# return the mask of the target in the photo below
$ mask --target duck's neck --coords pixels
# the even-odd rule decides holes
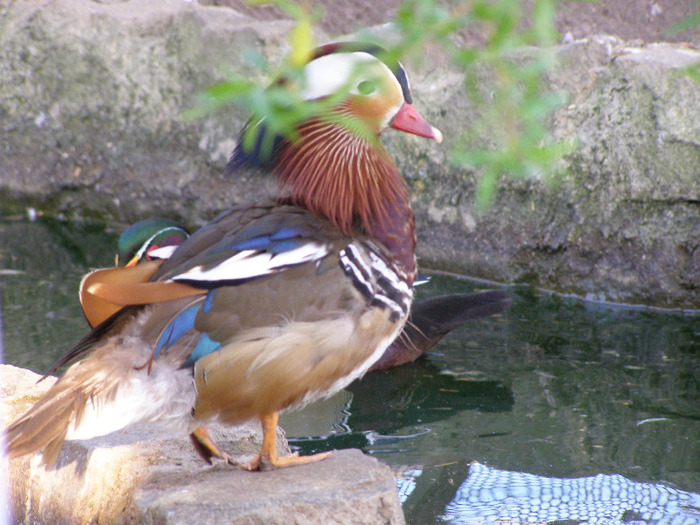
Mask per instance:
[[[283,192],[296,204],[325,217],[344,233],[350,235],[357,225],[391,251],[409,281],[412,282],[416,272],[414,215],[410,205],[403,178],[376,136],[365,137],[337,123],[314,120],[299,126],[299,138],[292,143],[284,141],[275,157],[273,170],[279,178]]]

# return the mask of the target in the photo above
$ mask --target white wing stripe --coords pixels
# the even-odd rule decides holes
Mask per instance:
[[[154,249],[148,252],[148,256],[152,259],[166,259],[170,258],[175,251],[179,246],[175,245],[166,246]]]
[[[206,270],[201,266],[194,267],[183,273],[173,277],[173,281],[194,281],[209,282],[243,280],[273,274],[287,267],[301,264],[323,258],[329,253],[328,246],[312,243],[307,243],[295,249],[277,254],[252,250],[244,250],[214,266]]]
[[[372,286],[370,282],[365,277],[368,273],[366,266],[363,272],[360,268],[358,264],[363,261],[358,257],[358,253],[353,245],[349,245],[346,249],[340,252],[340,258],[342,263],[350,270],[357,280],[369,290],[371,290]],[[352,251],[353,259],[355,260],[351,260],[346,251]]]

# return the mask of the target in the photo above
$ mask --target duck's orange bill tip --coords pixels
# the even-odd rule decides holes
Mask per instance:
[[[391,121],[390,126],[395,129],[416,135],[432,139],[439,143],[442,141],[442,134],[438,129],[428,124],[420,115],[412,104],[404,103],[398,112]]]

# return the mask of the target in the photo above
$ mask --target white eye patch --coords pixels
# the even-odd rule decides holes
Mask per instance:
[[[305,100],[314,100],[332,95],[348,87],[350,93],[366,95],[372,94],[361,91],[367,91],[368,82],[373,84],[376,91],[382,82],[393,82],[400,93],[401,87],[391,71],[385,64],[369,53],[361,52],[352,53],[336,53],[323,56],[312,61],[304,67],[304,72],[307,82],[301,97]],[[368,72],[369,76],[362,75],[365,68]],[[352,81],[354,85],[348,85]]]

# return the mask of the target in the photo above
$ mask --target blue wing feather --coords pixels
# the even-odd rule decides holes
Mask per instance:
[[[238,242],[230,247],[235,251],[254,250],[263,251],[267,249],[270,245],[270,236],[260,236]]]
[[[282,253],[301,247],[306,241],[299,239],[291,239],[287,240],[284,240],[271,244],[267,251],[271,253],[276,255]]]
[[[186,333],[193,329],[195,318],[200,309],[201,304],[196,304],[189,307],[176,316],[168,325],[159,338],[156,344],[153,354],[154,359],[161,350],[166,350],[170,347],[181,337]]]
[[[305,235],[304,230],[298,227],[283,227],[270,235],[270,239],[273,241],[288,239],[296,237],[304,237]]]
[[[328,245],[314,238],[316,230],[305,221],[298,221],[290,226],[287,216],[269,216],[253,222],[234,235],[222,239],[203,253],[197,264],[184,272],[173,276],[173,280],[194,286],[212,289],[222,286],[235,285],[282,271],[287,268],[323,258],[329,253]],[[285,253],[288,257],[279,257]]]
[[[206,314],[210,312],[212,305],[215,290],[210,290],[212,291],[209,291],[205,300],[202,306],[202,312]]]
[[[305,241],[305,236],[302,229],[294,227],[284,227],[279,230],[267,235],[261,235],[237,242],[231,246],[231,249],[238,251],[249,250],[268,251],[275,254],[294,249],[302,245]]]
[[[220,349],[221,345],[220,343],[212,340],[206,333],[202,333],[199,338],[191,354],[183,365],[184,368],[194,365],[196,361],[205,356]]]
[[[212,301],[215,292],[210,290],[203,304],[199,303],[191,306],[184,310],[171,320],[157,341],[155,347],[153,354],[154,359],[161,351],[165,351],[177,342],[180,338],[194,329],[195,321],[196,317],[200,310],[205,313],[210,310]],[[202,333],[199,337],[189,356],[182,367],[187,367],[191,366],[200,358],[219,349],[221,345],[217,342],[212,340],[206,333]]]

